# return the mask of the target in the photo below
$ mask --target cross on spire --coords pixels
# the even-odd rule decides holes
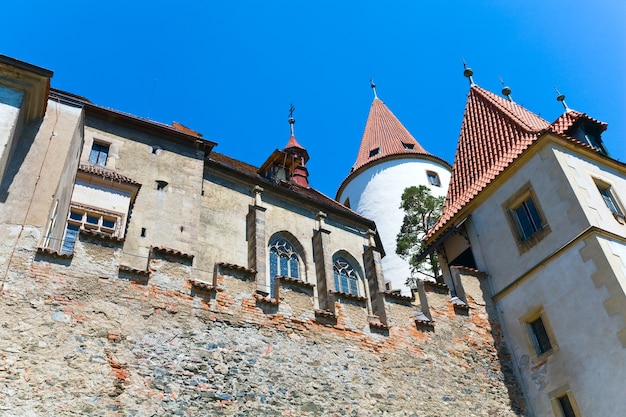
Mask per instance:
[[[291,136],[294,136],[294,130],[295,118],[293,117],[293,113],[295,110],[295,108],[293,104],[290,104],[289,114],[288,118],[288,122],[290,126]]]

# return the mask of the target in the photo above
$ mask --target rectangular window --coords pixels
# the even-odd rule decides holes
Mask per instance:
[[[541,316],[528,323],[530,334],[536,354],[540,355],[551,350],[552,346]]]
[[[441,183],[439,177],[437,173],[432,171],[427,171],[427,176],[429,184],[435,186],[440,187],[441,185]]]
[[[98,143],[94,142],[91,149],[89,158],[89,162],[95,165],[106,166],[109,150],[109,145],[107,144]]]
[[[523,327],[527,336],[527,343],[529,352],[534,363],[542,360],[546,357],[558,351],[558,346],[550,325],[543,307],[539,306],[530,311],[518,320]],[[564,391],[558,391],[562,393]]]
[[[522,238],[523,241],[529,238],[542,228],[541,218],[533,199],[529,197],[520,204],[512,209],[513,216]]]
[[[79,226],[71,224],[67,224],[66,231],[62,242],[61,253],[72,253],[78,236]]]
[[[567,393],[559,397],[557,397],[557,401],[561,412],[563,417],[577,417],[573,407],[572,403],[568,394]]]
[[[623,213],[614,195],[610,186],[596,183],[598,189],[605,203],[609,209],[612,213],[618,216],[623,216]]]
[[[501,204],[516,242],[519,253],[522,254],[530,250],[540,241],[551,233],[550,227],[538,202],[539,201],[531,186],[530,181],[521,187],[518,191]]]

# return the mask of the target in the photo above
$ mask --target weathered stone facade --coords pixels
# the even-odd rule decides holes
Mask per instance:
[[[50,72],[0,56],[1,75],[36,73],[37,89],[27,90],[23,101],[5,100],[14,127],[2,132],[10,150],[0,184],[0,280],[0,415],[12,416],[107,415],[111,416],[204,415],[503,416],[525,415],[524,402],[514,378],[493,307],[482,299],[484,279],[474,271],[459,271],[457,290],[468,282],[463,300],[451,298],[446,286],[423,285],[415,299],[386,289],[381,260],[384,255],[375,223],[308,187],[305,152],[291,136],[289,148],[275,151],[260,169],[212,151],[214,144],[180,125],[166,126],[95,105],[82,98],[52,89],[48,101],[29,91],[47,90]],[[34,115],[19,107],[40,109]],[[297,183],[289,178],[297,171]]]
[[[434,324],[416,324],[412,317],[413,303],[400,299],[385,301],[392,324],[387,329],[367,328],[365,310],[358,302],[336,303],[337,318],[316,317],[309,288],[293,283],[282,284],[280,303],[253,296],[254,280],[247,271],[224,268],[215,286],[201,286],[174,273],[169,278],[181,280],[177,290],[162,277],[163,271],[185,269],[176,259],[159,259],[148,282],[124,278],[115,266],[116,250],[81,242],[70,266],[64,259],[39,254],[22,273],[12,275],[4,290],[0,312],[0,414],[8,416],[106,415],[110,416],[187,415],[245,415],[464,416],[523,416],[523,402],[490,307],[468,293],[469,309],[455,309],[445,286],[425,290]],[[109,262],[107,275],[91,266],[96,263],[103,265]],[[96,247],[101,255],[86,255]],[[470,273],[466,279],[481,280]]]

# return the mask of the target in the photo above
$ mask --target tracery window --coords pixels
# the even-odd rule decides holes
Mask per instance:
[[[358,281],[359,277],[353,266],[343,257],[337,257],[333,264],[335,287],[336,291],[357,295],[358,295]]]
[[[299,265],[299,260],[298,256],[290,242],[283,238],[278,238],[273,240],[269,247],[270,282],[270,295],[274,296],[274,284],[276,276],[285,276],[298,279],[300,278]]]

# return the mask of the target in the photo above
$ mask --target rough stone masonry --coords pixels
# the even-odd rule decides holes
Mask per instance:
[[[71,276],[65,261],[39,256],[24,272],[10,275],[0,299],[0,416],[145,416],[168,415],[193,416],[466,416],[525,416],[522,396],[509,366],[497,325],[484,303],[469,283],[465,288],[470,308],[462,311],[454,307],[444,286],[427,285],[425,291],[434,325],[419,326],[413,321],[376,332],[355,328],[346,314],[346,303],[337,303],[337,320],[329,323],[311,312],[296,313],[286,301],[299,292],[286,290],[279,306],[245,293],[245,282],[235,276],[220,276],[217,288],[193,292],[189,281],[183,290],[171,290],[154,283],[76,272]]]

